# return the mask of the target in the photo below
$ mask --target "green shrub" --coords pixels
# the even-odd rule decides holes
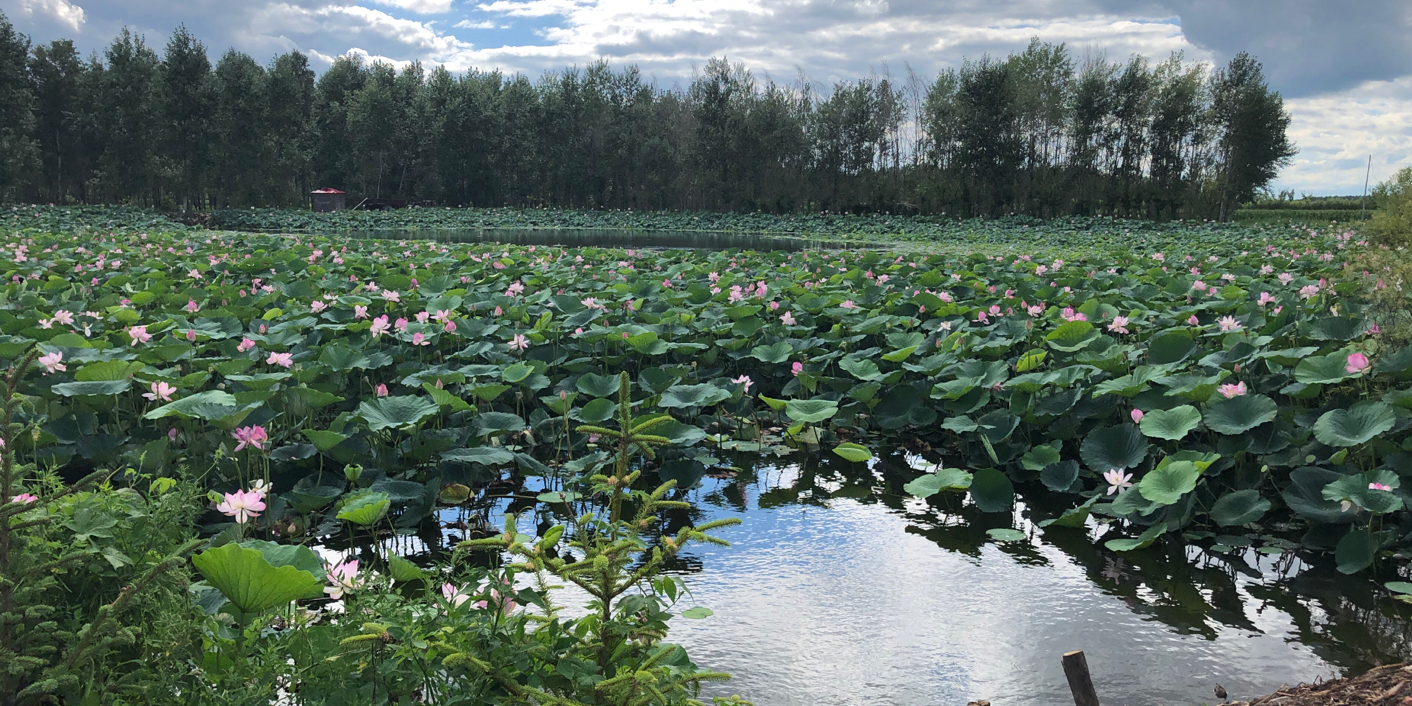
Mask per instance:
[[[1377,209],[1368,226],[1368,231],[1374,241],[1394,248],[1412,245],[1412,166],[1401,170],[1391,178],[1377,185],[1373,192],[1373,196]]]

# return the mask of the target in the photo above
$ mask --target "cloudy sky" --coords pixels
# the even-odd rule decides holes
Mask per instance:
[[[887,72],[904,76],[909,67],[924,77],[987,52],[997,56],[1022,49],[1031,37],[1068,44],[1076,53],[1099,52],[1114,60],[1138,52],[1160,60],[1176,50],[1193,60],[1223,62],[1242,49],[1256,54],[1293,116],[1292,135],[1301,152],[1275,186],[1313,195],[1361,193],[1369,154],[1374,182],[1412,163],[1412,4],[1405,0],[923,0],[0,0],[0,12],[37,41],[72,37],[85,52],[102,48],[123,26],[132,27],[160,49],[176,24],[185,23],[216,55],[233,46],[263,61],[292,48],[309,53],[320,70],[334,57],[351,51],[396,62],[442,63],[455,70],[477,67],[530,73],[606,58],[616,64],[636,64],[662,87],[684,86],[706,58],[723,55],[784,83],[802,76],[821,84]]]

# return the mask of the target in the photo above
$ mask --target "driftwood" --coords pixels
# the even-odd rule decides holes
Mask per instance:
[[[1412,706],[1412,665],[1400,664],[1376,668],[1362,675],[1355,677],[1282,688],[1269,695],[1247,702],[1228,702],[1227,706]]]

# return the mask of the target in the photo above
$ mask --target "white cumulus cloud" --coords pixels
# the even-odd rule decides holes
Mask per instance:
[[[65,28],[75,31],[80,30],[85,21],[85,12],[83,8],[66,0],[19,0],[19,13],[25,17],[32,17],[36,15],[56,23]]]
[[[377,4],[399,8],[420,14],[441,14],[450,11],[452,4],[452,0],[374,0]]]

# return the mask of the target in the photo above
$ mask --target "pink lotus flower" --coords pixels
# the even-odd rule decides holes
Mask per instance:
[[[421,311],[423,312],[418,312],[415,316],[416,321],[420,324],[425,324],[430,317],[430,313],[426,311]]]
[[[526,336],[522,334],[515,334],[512,339],[508,344],[508,348],[513,351],[525,351],[530,345],[530,343]]]
[[[386,384],[379,384],[376,388],[376,397],[386,397],[389,393]]]
[[[326,578],[329,583],[324,589],[324,593],[332,599],[337,600],[341,599],[346,593],[357,589],[362,583],[357,577],[359,561],[353,560],[327,568]]]
[[[52,321],[58,323],[71,326],[74,322],[74,316],[71,312],[64,310],[58,310],[54,315]]]
[[[394,328],[399,331],[405,331],[409,324],[408,320],[404,317],[399,317],[394,323]]]
[[[1120,493],[1127,488],[1132,487],[1133,483],[1131,481],[1132,477],[1131,473],[1125,473],[1120,469],[1111,469],[1103,474],[1103,478],[1109,485],[1106,494],[1111,495],[1115,493]]]
[[[417,332],[413,334],[411,343],[415,346],[425,346],[430,345],[430,342],[423,333]]]
[[[744,384],[744,391],[748,392],[749,388],[753,385],[753,381],[749,375],[742,375],[738,377],[731,379],[731,382],[737,384]]]
[[[1391,492],[1393,489],[1391,486],[1375,482],[1373,482],[1368,485],[1368,490],[1375,490],[1387,492]]]
[[[1129,322],[1128,318],[1124,316],[1115,316],[1113,322],[1110,323],[1107,328],[1111,331],[1123,334],[1127,334],[1130,332],[1126,327]]]
[[[673,285],[669,279],[663,279],[662,285],[664,288],[671,289]]]
[[[1230,399],[1247,394],[1248,390],[1243,381],[1237,384],[1226,384],[1220,385],[1217,389],[1218,393],[1224,397]]]
[[[1298,291],[1301,297],[1307,300],[1319,294],[1320,290],[1320,285],[1312,284],[1303,287]]]
[[[1143,411],[1135,408],[1131,411],[1130,416],[1134,423],[1139,423],[1145,415]]]
[[[66,371],[66,366],[61,363],[63,352],[55,352],[38,357],[38,361],[45,369],[45,375],[60,371]]]
[[[238,490],[234,493],[224,493],[224,501],[217,506],[217,510],[234,518],[238,524],[245,524],[250,518],[258,517],[261,511],[265,510],[266,506],[260,494],[253,491],[249,492]]]
[[[797,376],[803,371],[803,364],[800,362],[794,362],[791,367],[792,375]]]
[[[328,307],[324,302],[319,300],[316,300],[311,303],[310,308],[312,313],[318,313],[322,311]]]
[[[847,300],[840,305],[841,308],[849,310],[856,308],[856,306],[852,300]]]
[[[1194,326],[1199,325],[1199,321],[1197,317],[1193,313],[1187,320],[1188,325]]]
[[[796,324],[796,320],[788,310],[781,317],[781,321],[784,325],[791,326]]]
[[[390,328],[389,318],[386,314],[373,319],[370,331],[371,335],[375,339],[385,332]]]
[[[12,497],[9,502],[16,503],[29,504],[39,501],[38,497],[29,493],[22,493]]]
[[[127,328],[127,332],[131,339],[131,345],[137,345],[151,341],[152,335],[148,333],[145,326],[135,326]]]
[[[355,319],[362,319],[369,318],[369,316],[366,305],[355,305],[354,309]]]
[[[263,450],[263,442],[267,440],[268,436],[266,431],[262,426],[254,425],[235,429],[232,436],[239,442],[233,451],[238,452],[242,450],[247,446],[259,450]]]
[[[291,367],[292,363],[292,354],[287,352],[281,353],[271,352],[265,362],[272,365],[278,365],[285,368]]]
[[[1262,307],[1269,303],[1275,301],[1274,297],[1268,292],[1262,292],[1256,304]]]
[[[185,335],[186,340],[189,342],[195,342],[197,339],[197,335],[195,329],[188,329]]]
[[[445,332],[449,333],[456,332],[457,326],[454,321],[450,320],[446,320],[444,324],[443,329]]]
[[[252,339],[246,338],[242,338],[241,342],[237,346],[237,350],[242,353],[246,352],[255,347],[256,345]]]
[[[387,290],[383,292],[383,296],[386,301],[397,303],[400,302],[400,296],[398,292],[391,290]]]
[[[195,299],[189,299],[188,303],[186,306],[186,310],[191,313],[199,311],[200,307],[198,303],[193,300]]]
[[[159,381],[151,384],[150,388],[151,392],[143,393],[143,397],[149,400],[154,401],[160,400],[168,402],[172,401],[171,395],[178,390],[164,381]]]
[[[1366,369],[1371,365],[1369,359],[1364,353],[1355,352],[1348,356],[1345,368],[1346,372],[1353,374],[1358,373]]]
[[[469,598],[466,587],[462,586],[458,587],[450,583],[442,583],[441,592],[445,600],[449,602],[454,607],[459,607],[466,602]]]
[[[1241,330],[1242,326],[1233,316],[1228,315],[1218,320],[1218,325],[1221,332],[1232,332]]]

